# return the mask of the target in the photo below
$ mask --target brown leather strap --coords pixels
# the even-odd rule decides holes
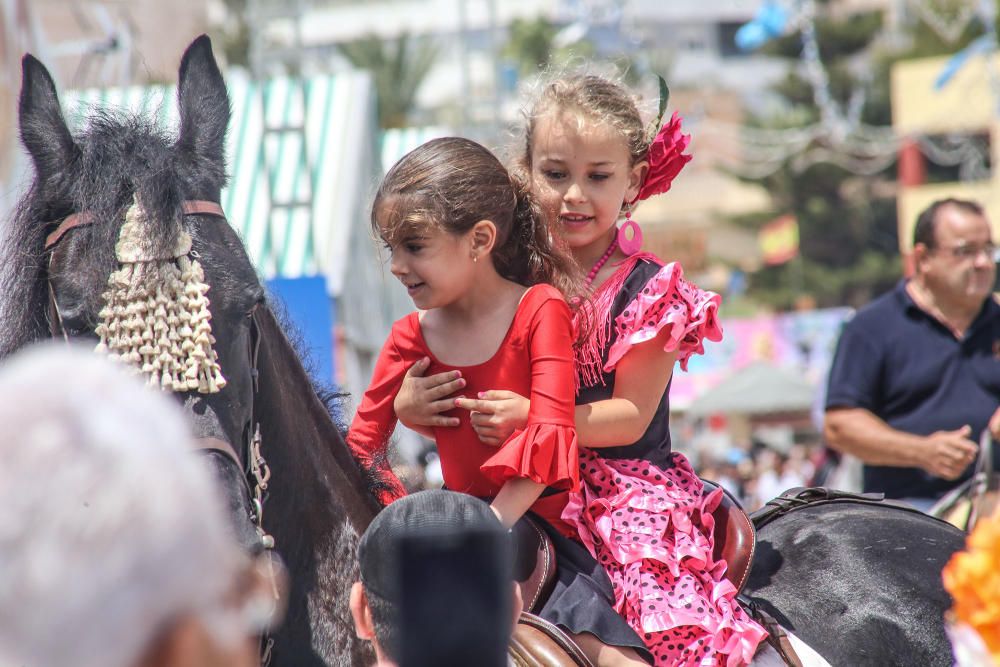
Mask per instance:
[[[803,667],[802,661],[796,652],[785,628],[775,619],[758,605],[754,605],[749,611],[755,620],[768,632],[768,637],[764,639],[777,653],[788,667]]]
[[[88,210],[68,215],[55,230],[46,237],[45,249],[49,250],[61,240],[65,233],[77,227],[89,225],[95,222],[95,216]],[[184,215],[207,215],[225,219],[224,211],[219,203],[202,200],[187,200],[182,203],[182,210]]]
[[[225,213],[219,203],[203,200],[189,200],[182,202],[183,215],[208,215],[225,218]]]
[[[512,634],[508,654],[513,664],[534,667],[593,667],[593,664],[570,636],[557,626],[535,615],[522,612]]]
[[[196,450],[219,451],[225,454],[234,460],[238,466],[242,467],[239,457],[236,452],[234,447],[228,442],[218,438],[212,437],[202,437],[194,439],[194,447]]]
[[[88,212],[81,212],[72,214],[63,220],[57,228],[46,237],[45,248],[47,250],[54,246],[62,237],[67,232],[72,229],[77,227],[91,224],[93,221],[93,215]]]

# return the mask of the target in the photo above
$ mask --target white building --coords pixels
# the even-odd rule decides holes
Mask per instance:
[[[563,29],[557,40],[567,46],[585,39],[594,47],[600,60],[630,57],[635,66],[661,72],[675,88],[691,87],[722,89],[750,97],[784,75],[786,64],[776,59],[740,52],[732,41],[738,27],[752,18],[761,0],[411,0],[327,2],[305,10],[298,19],[275,20],[266,26],[257,37],[272,45],[300,43],[308,67],[349,67],[337,53],[337,45],[373,35],[389,40],[403,34],[434,39],[440,49],[439,59],[419,92],[415,122],[422,123],[443,122],[467,128],[482,125],[495,127],[513,118],[516,81],[515,67],[501,56],[513,21],[543,18]]]

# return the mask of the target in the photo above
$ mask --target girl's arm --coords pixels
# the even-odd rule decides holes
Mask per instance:
[[[391,333],[379,354],[370,384],[365,392],[350,427],[346,438],[348,446],[361,467],[378,480],[380,488],[377,495],[384,506],[407,493],[389,465],[388,444],[397,422],[393,407],[393,401],[405,371],[405,364],[393,341]]]
[[[505,528],[511,528],[517,521],[531,506],[538,498],[546,487],[542,484],[538,483],[526,478],[515,478],[506,482],[491,504],[491,508],[497,516]]]
[[[611,398],[575,407],[575,419],[580,446],[595,448],[629,445],[638,440],[647,429],[658,407],[678,355],[677,351],[663,352],[669,336],[669,329],[665,328],[653,339],[633,346],[618,363],[614,391]],[[455,405],[472,411],[471,423],[482,441],[488,444],[500,445],[516,430],[524,427],[530,407],[529,400],[513,392],[505,391],[491,391],[483,393],[478,400],[461,398],[455,400]]]
[[[580,445],[595,448],[629,445],[639,440],[646,431],[659,405],[672,374],[673,367],[678,355],[677,349],[666,353],[663,349],[670,337],[669,327],[665,327],[655,338],[633,346],[619,361],[616,368],[615,386],[612,398],[577,406],[575,414]]]
[[[531,507],[547,486],[575,489],[579,482],[579,461],[577,439],[574,424],[574,375],[572,349],[572,325],[568,307],[561,298],[549,298],[539,305],[531,322],[527,345],[530,362],[531,405],[524,429],[506,442],[480,469],[489,478],[502,485],[491,507],[505,526],[510,527]]]

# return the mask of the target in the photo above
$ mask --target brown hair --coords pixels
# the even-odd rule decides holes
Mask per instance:
[[[482,145],[464,138],[446,137],[427,142],[404,156],[387,173],[376,193],[372,208],[371,223],[373,232],[391,244],[431,225],[456,236],[465,233],[482,220],[491,220],[497,228],[497,238],[492,255],[494,265],[501,276],[523,285],[546,283],[554,285],[570,301],[580,293],[579,269],[565,250],[556,246],[543,220],[540,210],[526,183],[512,176],[497,158]]]
[[[537,119],[553,112],[569,111],[612,127],[619,132],[626,144],[633,165],[647,158],[650,142],[635,100],[624,87],[606,78],[590,74],[575,74],[554,79],[544,86],[525,114],[523,155],[520,159],[520,167],[530,172],[532,141]]]

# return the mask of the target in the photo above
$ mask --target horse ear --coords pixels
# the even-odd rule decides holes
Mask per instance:
[[[32,55],[28,54],[22,58],[22,84],[19,101],[19,120],[21,139],[32,158],[40,178],[62,170],[76,154],[77,149],[64,119],[53,79],[44,65]]]
[[[205,34],[195,40],[185,51],[180,65],[178,95],[180,123],[179,148],[190,155],[207,160],[216,165],[224,165],[224,140],[230,116],[229,98],[224,80],[214,58],[210,39]]]

